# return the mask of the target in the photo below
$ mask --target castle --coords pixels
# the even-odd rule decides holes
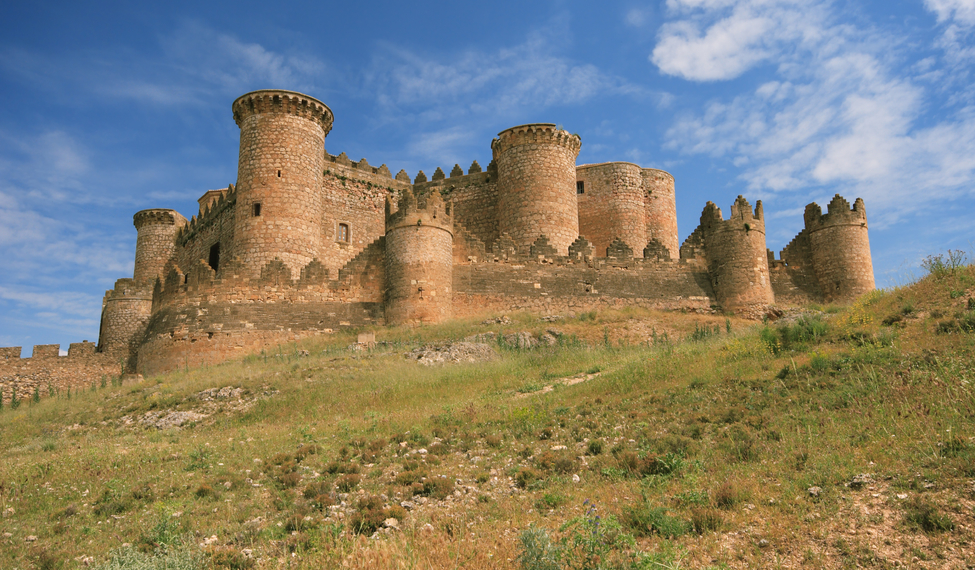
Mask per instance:
[[[582,139],[551,124],[527,124],[503,130],[491,143],[493,161],[484,169],[475,160],[466,173],[456,164],[448,175],[438,167],[430,179],[421,171],[412,181],[404,170],[393,176],[388,168],[326,153],[324,142],[334,122],[330,108],[310,96],[283,90],[258,90],[233,101],[233,117],[241,132],[237,183],[223,190],[210,190],[201,197],[199,213],[188,219],[171,209],[142,210],[133,216],[137,233],[134,275],[120,280],[104,297],[98,346],[71,347],[88,360],[99,358],[129,372],[152,373],[217,361],[302,337],[349,327],[440,322],[454,317],[517,310],[551,313],[633,305],[671,309],[708,309],[712,308],[759,317],[771,306],[848,300],[875,288],[864,205],[858,198],[852,206],[837,194],[825,215],[817,204],[806,206],[805,227],[776,259],[766,248],[765,222],[761,201],[753,206],[739,195],[726,220],[720,209],[708,201],[699,225],[681,245],[678,240],[674,178],[666,172],[625,162],[576,165]]]

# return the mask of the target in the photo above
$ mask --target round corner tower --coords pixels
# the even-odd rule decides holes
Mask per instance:
[[[639,166],[626,162],[612,162],[603,164],[581,165],[576,170],[576,193],[579,215],[579,234],[589,240],[598,255],[605,255],[608,247],[616,238],[628,245],[637,257],[641,257],[648,240],[642,173]]]
[[[124,359],[124,372],[135,372],[137,350],[143,339],[147,323],[150,317],[152,306],[153,283],[139,283],[134,279],[124,278],[116,281],[114,289],[107,291],[103,300],[98,346],[100,352],[114,355]]]
[[[847,200],[837,193],[828,205],[827,214],[823,215],[819,206],[814,203],[807,206],[804,217],[806,231],[809,235],[813,266],[824,297],[828,301],[850,301],[863,294],[876,289],[869,243],[867,221],[863,199],[857,198],[852,208]]]
[[[301,268],[320,256],[324,210],[322,187],[324,164],[324,140],[331,128],[334,118],[330,109],[320,101],[296,92],[280,90],[261,90],[248,93],[235,100],[232,107],[234,119],[241,131],[236,202],[234,217],[234,242],[230,254],[240,257],[247,275],[258,277],[264,265],[278,257],[290,268],[295,279]]]
[[[567,255],[568,248],[579,235],[579,219],[576,192],[576,169],[575,162],[581,147],[581,137],[557,128],[555,124],[539,123],[513,127],[503,131],[492,142],[492,152],[498,168],[498,191],[497,212],[499,232],[508,234],[520,250],[526,250],[543,234],[560,255]]]
[[[438,323],[451,319],[452,313],[453,225],[451,203],[443,201],[436,189],[419,202],[410,189],[406,189],[401,195],[396,212],[389,212],[391,205],[387,202],[385,245],[386,293],[386,321],[389,325],[412,323]]]
[[[647,235],[648,240],[655,239],[668,248],[672,260],[679,259],[679,242],[676,210],[675,189],[675,180],[671,174],[663,170],[647,168],[642,170],[643,183],[645,195]]]
[[[148,209],[137,212],[134,216],[133,223],[137,230],[137,237],[134,272],[134,279],[137,284],[147,284],[152,285],[156,279],[165,279],[164,271],[167,263],[174,259],[176,250],[176,234],[188,221],[175,210],[167,209]]]
[[[757,202],[753,213],[752,207],[741,195],[731,207],[731,215],[728,220],[724,220],[720,209],[709,201],[702,214],[701,220],[707,264],[717,302],[724,310],[739,312],[759,309],[774,303],[774,298],[768,265],[763,208],[761,201]]]

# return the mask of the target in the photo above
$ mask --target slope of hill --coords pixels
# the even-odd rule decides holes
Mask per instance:
[[[5,402],[0,413],[0,566],[7,568],[526,568],[643,568],[864,567],[971,568],[975,563],[975,429],[975,267],[934,263],[930,276],[910,286],[869,295],[849,307],[813,307],[761,325],[715,315],[612,311],[542,319],[525,315],[417,329],[378,329],[376,347],[355,346],[352,333],[306,342],[228,364],[166,375],[130,386],[103,385],[41,401]]]

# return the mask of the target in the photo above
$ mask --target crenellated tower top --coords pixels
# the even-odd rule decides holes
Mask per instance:
[[[827,213],[823,214],[820,206],[815,203],[808,204],[804,213],[805,228],[811,233],[827,227],[844,226],[861,226],[866,227],[867,222],[864,201],[860,198],[856,199],[852,208],[847,200],[837,193],[827,205]]]
[[[327,137],[332,127],[334,116],[329,107],[317,99],[298,92],[283,90],[258,90],[242,95],[234,101],[232,108],[235,121],[240,128],[245,118],[253,114],[276,113],[294,115],[313,121],[319,124]]]
[[[497,138],[493,139],[491,146],[495,160],[501,154],[512,147],[528,144],[553,144],[565,147],[577,155],[581,147],[581,138],[575,134],[571,134],[551,123],[532,123],[513,127],[500,132]]]
[[[446,230],[449,234],[453,235],[453,215],[450,201],[444,201],[439,191],[435,189],[419,198],[410,189],[406,189],[401,194],[395,211],[392,210],[392,201],[387,196],[386,203],[386,231],[405,226],[431,226]]]
[[[136,213],[133,218],[133,223],[137,230],[141,229],[145,224],[162,225],[171,225],[182,226],[186,224],[187,220],[180,214],[174,210],[170,209],[146,209]]]

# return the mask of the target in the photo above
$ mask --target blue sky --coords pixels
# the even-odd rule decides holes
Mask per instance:
[[[0,112],[0,346],[44,344],[96,340],[102,295],[118,277],[132,276],[135,236],[131,215],[146,207],[171,207],[190,217],[202,192],[235,182],[239,133],[229,109],[236,96],[261,87],[303,91],[327,103],[337,116],[325,148],[411,173],[490,162],[490,138],[507,127],[528,122],[555,122],[583,137],[579,163],[626,160],[675,174],[681,241],[695,228],[707,199],[726,211],[738,194],[765,201],[769,248],[779,252],[802,227],[802,209],[812,200],[824,206],[834,193],[866,200],[877,286],[891,286],[917,274],[922,257],[951,248],[970,251],[975,243],[972,215],[975,197],[975,0],[895,0],[850,2],[817,0],[667,0],[659,2],[403,2],[219,3],[7,2],[0,6],[0,87],[5,99]]]

